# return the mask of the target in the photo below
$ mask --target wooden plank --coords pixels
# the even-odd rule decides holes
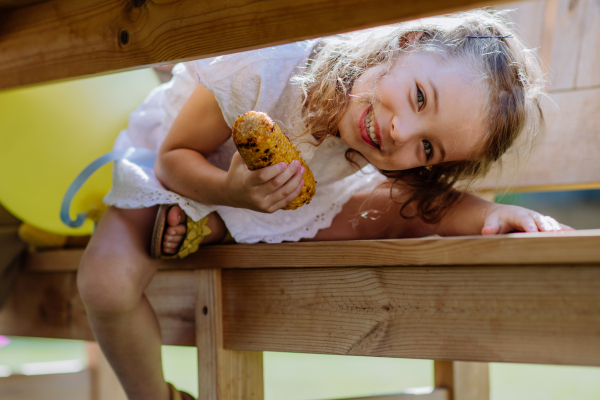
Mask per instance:
[[[4,10],[14,8],[19,8],[43,2],[48,0],[0,0],[0,10]]]
[[[600,366],[600,265],[448,267],[341,268],[230,270],[222,271],[224,347],[229,350],[279,351],[491,362],[516,362]],[[93,340],[81,302],[74,289],[75,273],[20,274],[15,291],[0,314],[0,334]],[[146,293],[158,314],[165,344],[195,345],[195,271],[159,271]]]
[[[348,268],[297,270],[223,270],[224,343],[226,348],[253,350],[455,360],[462,361],[542,363],[576,365],[600,365],[600,266],[515,267],[508,267]]]
[[[15,375],[0,378],[0,398],[4,400],[46,400],[50,399],[73,400],[83,400],[90,399],[90,375],[89,371],[82,371],[77,373],[38,375],[33,376]]]
[[[429,393],[417,394],[407,393],[403,393],[391,395],[386,395],[363,397],[358,398],[338,399],[335,400],[450,400],[447,389],[441,388],[435,388]]]
[[[24,258],[25,247],[25,243],[21,242],[17,235],[17,227],[4,226],[0,226],[0,310],[6,301],[13,286],[18,272],[22,266]]]
[[[584,9],[583,16],[583,27],[582,36],[579,38],[580,42],[580,56],[578,62],[578,66],[576,84],[576,88],[595,87],[600,85],[600,51],[597,50],[600,48],[600,2],[592,0],[580,0]]]
[[[196,305],[196,343],[198,350],[198,368],[199,398],[207,400],[235,400],[239,399],[260,400],[264,399],[263,378],[263,356],[261,351],[243,351],[227,350],[223,348],[221,294],[221,270],[211,270],[199,270],[195,272],[197,292]]]
[[[434,382],[435,386],[449,388],[449,396],[448,400],[489,400],[490,396],[489,377],[489,365],[486,363],[451,361],[442,361],[436,360],[434,363]]]
[[[76,273],[68,273],[36,274],[20,273],[14,289],[5,305],[0,311],[0,334],[8,335],[74,339],[91,341],[95,340],[87,319],[85,308],[79,296],[76,286]],[[161,323],[161,331],[164,344],[173,344],[193,346],[195,342],[195,312],[194,308],[195,290],[192,272],[169,271],[161,274],[159,278],[153,280],[146,292]]]
[[[427,16],[489,5],[490,1],[474,0],[435,0],[424,2],[385,0],[267,0],[259,1],[233,0],[187,1],[165,0],[161,2],[109,0],[53,0],[29,7],[4,11],[0,36],[0,89],[48,81],[117,71],[163,63],[201,58],[274,45]]]
[[[20,221],[15,217],[11,214],[0,204],[0,227],[9,226],[15,227],[19,225]]]
[[[584,0],[559,0],[557,3],[556,22],[555,20],[550,60],[549,90],[553,91],[562,90],[569,90],[576,87],[578,65],[580,57],[581,45],[581,40],[584,34],[583,20],[585,9]]]
[[[566,187],[573,189],[578,188],[600,188],[600,88],[553,93],[543,105],[546,121],[546,130],[533,147],[533,152],[528,158],[527,149],[522,148],[520,156],[512,150],[504,156],[502,168],[492,171],[486,179],[476,186],[479,190],[493,190],[502,191],[508,188],[523,190],[538,190],[543,187],[556,190]]]
[[[556,10],[551,43],[551,51],[549,77],[549,90],[554,91],[561,91],[573,89],[594,87],[600,85],[600,54],[597,50],[600,45],[600,7],[596,0],[555,0]]]
[[[520,1],[503,4],[493,8],[501,10],[513,10],[507,13],[508,20],[512,23],[512,27],[517,35],[524,43],[529,48],[538,48],[542,47],[544,27],[544,15],[547,3],[546,0],[531,0],[527,1]]]
[[[540,265],[570,263],[600,263],[600,229],[568,232],[527,234],[520,233],[489,237],[484,236],[380,240],[286,243],[277,244],[225,245],[207,246],[198,253],[182,260],[167,260],[163,262],[161,269],[172,270],[207,268],[285,268],[420,265],[426,266],[439,265],[490,265],[527,264]],[[77,271],[83,250],[56,250],[31,254],[26,259],[24,269],[31,272]]]

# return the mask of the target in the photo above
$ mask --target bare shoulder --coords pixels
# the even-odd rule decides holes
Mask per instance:
[[[224,119],[222,112],[216,99],[213,93],[200,84],[194,91],[181,110],[174,122],[164,141],[160,151],[162,153],[177,149],[191,149],[197,151],[206,157],[216,148],[229,138],[231,131]]]

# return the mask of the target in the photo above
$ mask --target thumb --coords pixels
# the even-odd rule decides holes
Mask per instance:
[[[500,221],[498,219],[495,219],[491,220],[486,220],[482,229],[481,234],[484,235],[492,235],[500,233],[501,225]]]
[[[238,151],[236,151],[233,155],[231,162],[230,168],[232,169],[239,168],[243,165],[247,169],[246,165]]]

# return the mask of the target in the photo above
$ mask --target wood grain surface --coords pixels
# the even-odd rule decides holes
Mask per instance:
[[[252,268],[287,268],[414,265],[428,266],[441,265],[529,265],[542,265],[566,263],[600,263],[600,230],[581,230],[572,232],[527,234],[521,233],[496,236],[448,237],[436,237],[413,239],[287,243],[275,244],[245,244],[206,246],[197,253],[182,260],[165,260],[160,268],[166,270],[177,270],[207,268],[247,269]],[[31,254],[26,258],[24,269],[33,272],[77,271],[83,250],[56,250]]]
[[[443,387],[448,389],[448,400],[489,400],[490,396],[489,375],[489,363],[467,362],[440,360],[434,360],[434,383],[436,387]]]
[[[600,45],[600,4],[594,0],[558,0],[555,5],[557,9],[551,51],[549,77],[549,91],[564,91],[579,88],[594,87],[600,85],[600,53],[598,49]]]
[[[228,350],[277,351],[489,362],[516,362],[600,366],[600,265],[591,265],[352,268],[269,269],[248,269],[226,270],[222,271],[223,321],[224,348]],[[93,340],[82,303],[75,289],[75,273],[24,273],[19,276],[15,290],[0,313],[0,334]],[[194,271],[159,271],[146,293],[158,316],[165,344],[195,345],[196,297]]]
[[[502,191],[508,188],[533,191],[542,190],[559,190],[565,188],[572,190],[578,188],[600,188],[600,87],[554,93],[543,102],[546,125],[545,131],[541,132],[532,147],[528,145],[513,148],[503,157],[502,166],[492,171],[486,179],[476,186],[481,190],[491,190]]]
[[[20,8],[28,6],[34,4],[40,3],[49,0],[0,0],[0,10],[4,10],[14,8]]]
[[[207,57],[274,45],[427,16],[489,5],[490,1],[472,0],[432,0],[428,2],[387,0],[263,0],[256,1],[238,0],[221,1],[165,0],[136,1],[113,0],[51,0],[33,6],[5,11],[0,16],[0,88],[5,88],[56,80],[125,70],[139,67]]]
[[[299,270],[292,269],[270,270],[223,270],[223,286],[224,340],[226,348],[236,349],[412,358],[491,362],[517,362],[600,366],[600,268],[592,266],[520,267],[448,267],[346,268]]]
[[[15,287],[5,305],[0,311],[0,330],[4,335],[27,336],[55,338],[65,338],[94,341],[93,335],[87,319],[85,308],[77,291],[76,284],[76,273],[47,273],[21,273],[18,277]],[[191,346],[195,345],[195,286],[192,272],[169,271],[160,273],[147,288],[146,293],[159,319],[164,343]]]
[[[196,300],[196,343],[198,354],[198,377],[199,399],[208,400],[264,400],[263,375],[263,352],[253,351],[227,350],[223,348],[221,294],[221,270],[195,270],[195,276],[197,293]]]
[[[535,48],[539,49],[542,45],[544,29],[544,17],[547,0],[531,0],[527,1],[521,1],[506,3],[494,6],[495,9],[504,10],[511,10],[506,13],[507,18],[512,24],[512,28],[516,34],[524,43],[529,48]]]

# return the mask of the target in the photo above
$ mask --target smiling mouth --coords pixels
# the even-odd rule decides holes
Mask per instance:
[[[380,148],[379,138],[378,137],[376,133],[374,113],[373,112],[373,108],[371,107],[365,117],[364,122],[367,133],[372,142],[374,143],[376,147]]]

